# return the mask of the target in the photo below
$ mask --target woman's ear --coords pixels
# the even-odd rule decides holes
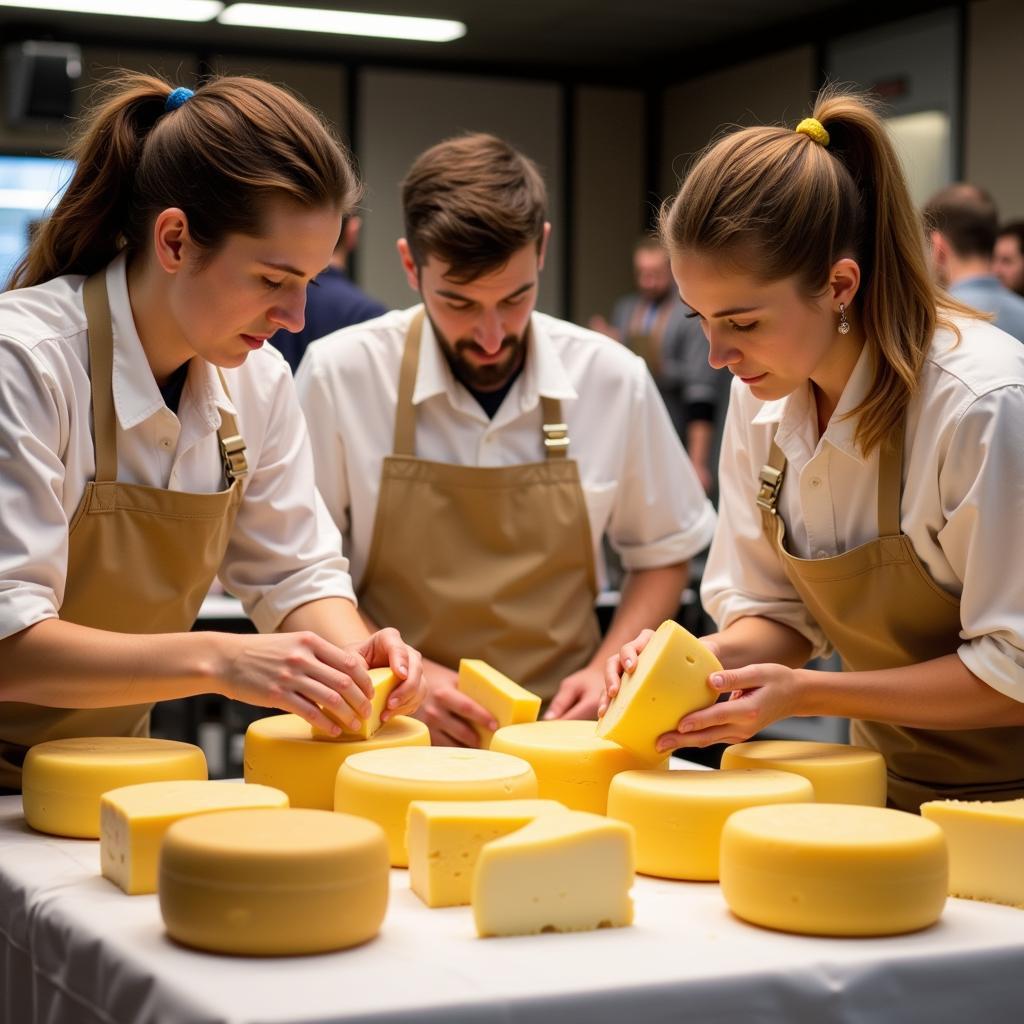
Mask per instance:
[[[154,222],[152,237],[155,259],[166,273],[175,274],[185,267],[188,246],[191,242],[187,216],[185,212],[179,208],[168,208],[159,213]]]
[[[858,264],[853,258],[845,257],[836,262],[831,269],[829,284],[831,294],[830,301],[834,311],[838,313],[840,304],[848,307],[852,305],[859,290],[861,279],[861,272]]]

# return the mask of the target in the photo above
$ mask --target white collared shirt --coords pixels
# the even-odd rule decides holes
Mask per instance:
[[[251,353],[241,367],[223,370],[231,398],[222,387],[216,367],[193,357],[177,416],[166,407],[149,365],[131,315],[123,256],[113,260],[106,272],[113,330],[113,392],[117,417],[118,481],[173,490],[209,493],[225,487],[218,437],[221,410],[234,412],[246,447],[249,475],[243,479],[244,495],[220,574],[225,587],[240,598],[259,630],[270,631],[293,609],[317,597],[354,597],[339,536],[316,491],[304,420],[297,404],[288,366],[272,348]],[[0,637],[10,636],[41,620],[58,616],[65,590],[69,524],[95,471],[87,329],[82,297],[84,277],[73,275],[0,295]],[[126,576],[139,568],[125,565]]]
[[[716,519],[643,361],[604,336],[536,312],[531,318],[531,338],[524,368],[492,420],[454,376],[435,338],[429,319],[425,319],[413,399],[416,410],[416,455],[423,459],[462,466],[495,467],[544,460],[539,402],[542,395],[560,400],[571,443],[570,456],[578,461],[599,576],[603,573],[601,539],[606,533],[628,570],[668,566],[688,559],[708,545]],[[297,376],[298,393],[309,424],[319,489],[342,533],[357,585],[365,568],[372,539],[383,459],[393,451],[399,370],[408,326],[420,306],[335,332],[309,346]]]
[[[901,527],[933,581],[960,600],[962,644],[957,652],[971,672],[1009,697],[1024,699],[1024,346],[986,322],[959,318],[960,344],[948,330],[938,331],[921,375],[920,391],[908,406],[901,506]],[[720,463],[720,520],[700,590],[704,605],[721,629],[743,616],[761,615],[786,623],[811,640],[818,654],[830,649],[827,640],[802,603],[764,533],[755,500],[760,469],[767,461],[773,436],[787,458],[787,473],[778,508],[785,523],[787,550],[802,558],[828,558],[877,538],[877,448],[866,460],[854,443],[855,420],[841,418],[867,395],[873,377],[867,348],[863,351],[824,434],[818,438],[816,410],[809,386],[775,402],[760,402],[739,380],[734,380]]]

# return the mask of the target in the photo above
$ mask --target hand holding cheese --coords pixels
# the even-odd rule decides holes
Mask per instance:
[[[536,721],[541,705],[540,697],[521,686],[482,660],[474,659],[461,659],[459,667],[457,689],[485,708],[497,722],[499,728],[509,725]],[[480,738],[480,745],[485,748],[489,747],[495,731],[474,723]]]
[[[385,722],[382,716],[386,710],[389,699],[401,681],[390,668],[369,669],[369,675],[373,690],[368,714],[359,720],[359,728],[351,729],[347,723],[348,719],[338,714],[329,706],[321,706],[324,715],[341,729],[341,733],[327,732],[313,726],[313,738],[337,741],[368,739],[377,733]]]

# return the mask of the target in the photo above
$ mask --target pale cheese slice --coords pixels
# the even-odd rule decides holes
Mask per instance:
[[[462,659],[459,664],[457,689],[482,706],[493,715],[500,728],[508,725],[536,721],[541,707],[541,698],[518,684],[482,660],[474,659]],[[479,724],[474,723],[483,748],[488,748],[495,732]]]
[[[350,730],[333,709],[327,706],[320,706],[321,711],[341,728],[341,732],[338,736],[313,727],[313,737],[320,740],[339,741],[368,740],[382,728],[381,716],[392,693],[403,682],[388,668],[369,669],[369,675],[374,688],[370,712],[366,718],[361,720],[359,730]]]

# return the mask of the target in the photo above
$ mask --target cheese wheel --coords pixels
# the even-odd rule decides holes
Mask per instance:
[[[168,829],[161,849],[158,886],[160,910],[169,936],[182,944],[217,953],[266,956],[318,953],[357,945],[375,937],[384,918],[388,899],[389,871],[386,842],[380,827],[363,819],[308,808],[223,811],[180,819]]]
[[[466,800],[532,798],[537,797],[537,781],[532,768],[523,760],[503,754],[473,749],[434,747],[408,747],[357,754],[347,759],[337,774],[334,803],[334,810],[367,818],[381,824],[387,837],[392,866],[404,867],[408,864],[405,837],[408,806],[414,800],[461,799]]]
[[[205,756],[198,746],[176,741],[139,737],[95,737],[54,740],[38,744],[28,751],[23,767],[23,807],[27,823],[37,831],[76,838],[98,839],[100,832],[100,797],[108,790],[137,783],[182,779],[205,780],[208,774]]]
[[[949,895],[1024,908],[1024,798],[1002,801],[962,801],[954,800],[926,802],[921,807],[921,815],[941,826],[946,838],[949,852]]]
[[[902,811],[854,805],[806,803],[770,805],[739,810],[727,820],[722,833],[720,864],[721,891],[730,909],[740,918],[768,928],[812,935],[877,936],[916,931],[937,921],[945,904],[948,874],[947,850],[942,830],[932,822]]]
[[[598,723],[597,734],[616,743],[649,762],[661,761],[666,755],[656,747],[657,738],[667,732],[675,731],[680,719],[691,712],[707,707],[716,701],[717,693],[706,683],[710,674],[721,670],[722,666],[709,649],[676,622],[669,620],[662,623],[640,655],[633,671],[624,675],[618,692]]]
[[[410,888],[430,907],[468,905],[471,901],[472,878],[480,849],[485,843],[519,829],[542,814],[564,812],[564,806],[554,801],[538,800],[459,801],[413,801],[409,806],[406,840],[408,855]]]
[[[371,739],[334,743],[314,739],[312,726],[297,715],[285,714],[259,719],[248,726],[244,744],[244,777],[246,782],[263,784],[285,791],[292,807],[333,810],[335,781],[338,770],[348,757],[361,752],[404,746],[428,746],[430,741],[428,727],[416,719],[400,716],[388,721]]]
[[[517,831],[484,845],[479,856],[472,886],[472,905],[477,932],[481,937],[575,931],[631,925],[634,908],[629,893],[634,880],[633,829],[624,823],[585,812],[566,812],[540,816]]]
[[[769,768],[802,775],[813,784],[816,801],[824,803],[846,803],[882,807],[886,805],[887,785],[886,764],[881,754],[873,750],[844,744],[789,740],[763,740],[731,745],[723,753],[721,763],[722,769]]]
[[[512,724],[537,721],[542,699],[481,660],[473,659],[462,659],[459,664],[457,689],[481,705],[494,716],[500,728]],[[488,748],[495,733],[477,723],[473,723],[478,734],[483,748]]]
[[[312,734],[315,739],[349,742],[355,740],[366,740],[375,735],[382,727],[381,716],[392,693],[402,682],[389,668],[369,669],[369,675],[374,688],[370,712],[367,718],[362,720],[359,730],[351,731],[330,707],[320,705],[321,709],[327,717],[338,724],[343,730],[338,736],[313,727]]]
[[[232,782],[182,780],[136,784],[108,791],[100,798],[100,857],[102,874],[130,895],[156,892],[159,848],[167,829],[177,820],[192,815],[237,808],[282,808],[288,806],[288,798],[282,791],[259,785],[242,785]]]
[[[626,770],[652,768],[648,761],[597,735],[595,721],[555,720],[508,726],[496,732],[490,750],[512,754],[528,761],[536,771],[540,797],[558,801],[572,809],[600,814],[606,813],[609,784],[616,774]],[[669,758],[663,757],[662,767],[667,767]]]
[[[802,776],[771,770],[741,770],[730,771],[632,771],[620,773],[611,782],[608,801],[608,816],[627,822],[635,828],[637,869],[640,873],[668,878],[702,881],[718,880],[720,837],[725,821],[733,812],[745,807],[771,803],[808,802],[814,799],[813,786]]]

